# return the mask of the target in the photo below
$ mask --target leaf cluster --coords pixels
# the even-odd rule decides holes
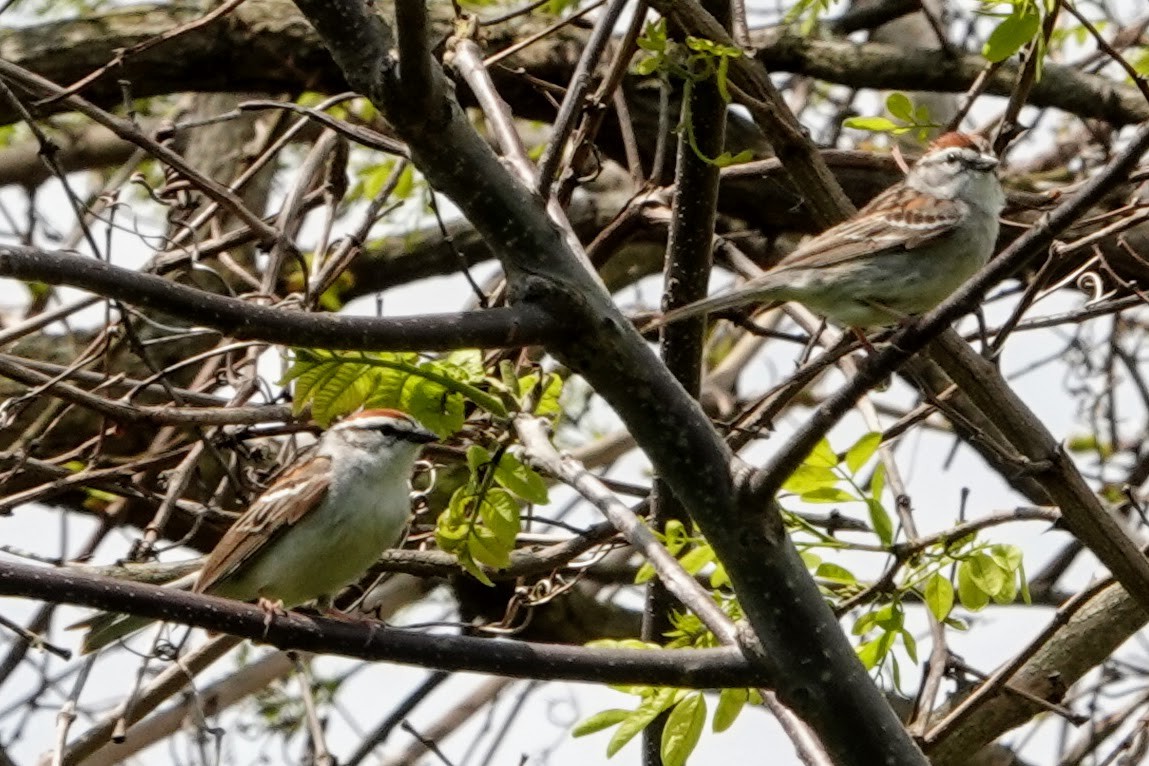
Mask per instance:
[[[697,84],[712,80],[721,96],[727,103],[731,102],[728,73],[730,61],[744,55],[740,49],[703,38],[688,36],[684,45],[668,37],[666,20],[663,18],[648,24],[636,43],[645,55],[637,61],[634,68],[637,74],[680,79],[684,86],[682,117],[679,127],[695,155],[701,160],[718,168],[749,161],[754,156],[749,150],[733,155],[727,151],[714,158],[708,157],[698,145],[690,110],[692,91]]]
[[[435,533],[436,543],[441,550],[454,554],[462,568],[484,584],[493,585],[481,566],[497,569],[507,568],[521,524],[519,500],[542,505],[549,502],[546,485],[540,476],[516,457],[504,449],[497,449],[493,454],[481,446],[473,445],[467,449],[467,464],[470,471],[469,481],[454,492],[446,510],[438,518]]]
[[[886,108],[892,118],[880,116],[869,117],[861,116],[847,118],[843,123],[845,127],[861,130],[898,135],[913,132],[919,142],[926,142],[931,132],[942,127],[931,119],[929,108],[924,104],[915,105],[905,93],[893,92],[886,99]]]
[[[572,731],[573,736],[581,737],[617,726],[607,746],[607,756],[612,757],[660,715],[668,713],[661,737],[660,752],[664,766],[682,766],[698,744],[708,716],[708,708],[703,691],[634,685],[612,687],[621,692],[637,696],[640,700],[634,709],[615,708],[601,711],[579,723]],[[735,688],[721,690],[711,721],[712,732],[720,733],[728,729],[735,721],[747,703],[755,705],[762,703],[761,694],[755,689]],[[634,639],[596,641],[587,645],[595,647],[659,650],[664,647]]]

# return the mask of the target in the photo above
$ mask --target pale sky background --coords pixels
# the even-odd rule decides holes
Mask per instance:
[[[970,488],[969,517],[980,517],[1024,503],[985,468],[977,454],[962,446],[951,459],[952,439],[920,429],[898,443],[898,454],[923,534],[951,526],[964,488]],[[607,707],[634,707],[635,699],[602,687],[554,683],[536,688],[491,764],[518,764],[522,754],[533,764],[568,766],[603,762],[610,731],[576,740],[566,734],[569,725]],[[1010,376],[1065,345],[1062,333],[1048,329],[1014,337],[1001,362],[1017,392],[1059,440],[1087,431],[1087,423],[1062,394],[1071,367],[1060,359],[1028,376]],[[362,731],[372,728],[427,675],[427,671],[382,663],[363,668],[345,684],[339,698],[342,713],[331,716],[328,743],[338,758],[350,756]],[[994,607],[970,618],[975,630],[947,633],[952,650],[987,673],[1017,652],[1045,625],[1053,611],[1044,608]],[[789,743],[766,713],[747,709],[732,729],[719,736],[706,732],[690,763],[703,764],[738,755],[747,762],[787,766],[798,763]],[[471,295],[461,278],[439,278],[391,291],[385,303],[389,316],[458,309]],[[44,556],[59,555],[60,515],[29,507],[0,520],[0,540]],[[477,766],[524,682],[505,694],[491,714],[482,714],[440,746],[455,765]],[[1037,522],[995,527],[984,538],[1024,546],[1026,571],[1036,572],[1069,538]],[[119,701],[139,663],[122,653],[99,659],[82,698],[86,703]],[[303,739],[293,739],[288,754],[273,748],[265,751],[237,727],[237,716],[230,711],[211,723],[227,730],[222,747],[239,762],[296,762]],[[20,764],[30,764],[53,743],[55,709],[36,712],[19,741],[7,747]],[[416,728],[424,728],[473,686],[477,677],[460,675],[441,687],[409,717]],[[740,383],[744,394],[764,390],[777,381],[777,372],[792,369],[795,351],[779,348],[748,370]],[[1022,752],[1034,764],[1050,763],[1060,724],[1047,722]],[[117,235],[112,258],[123,266],[137,265],[148,255],[132,236]],[[61,210],[57,227],[66,231],[72,224],[58,183],[48,183],[41,192],[40,208]],[[865,431],[859,416],[851,415],[831,433],[831,443],[841,450]],[[747,454],[758,461],[770,453],[804,414],[799,409],[778,424],[778,435]],[[37,677],[23,667],[0,698],[0,709],[26,693]],[[146,752],[136,763],[184,763],[190,753],[172,750],[167,742]],[[418,622],[445,617],[450,604],[440,598],[405,615],[400,621]],[[26,622],[38,604],[16,599],[0,599],[0,613],[12,620]],[[132,532],[112,534],[95,560],[109,563],[126,551]],[[877,574],[884,559],[844,555],[838,560],[861,576]],[[910,628],[918,638],[920,659],[929,655],[928,632],[919,609],[909,608]],[[619,295],[620,302],[658,301],[657,279]],[[1071,295],[1059,293],[1029,314],[1058,313],[1081,302]],[[645,461],[634,455],[623,462],[613,475],[639,480],[646,476]],[[337,657],[317,660],[318,676],[343,674],[355,664]],[[0,308],[21,304],[25,293],[15,283],[0,281]],[[68,535],[74,547],[85,539],[93,526],[88,518],[69,518]],[[1091,558],[1077,564],[1066,584],[1082,585],[1094,572]],[[233,669],[235,660],[227,657],[196,683],[201,686]],[[18,214],[24,203],[20,192],[0,190],[0,201]],[[592,414],[594,425],[603,431],[613,430],[614,416],[601,407]],[[612,760],[614,764],[637,763],[637,739]],[[1000,108],[1000,100],[987,98],[980,103],[973,121]],[[996,304],[986,308],[990,327],[1008,313],[1007,306]],[[62,607],[55,624],[68,624],[85,612]],[[70,681],[40,699],[54,705],[70,690]],[[54,676],[67,665],[53,656],[38,657]],[[406,745],[410,735],[397,730],[384,754]],[[898,383],[884,396],[892,402],[905,401],[905,387]],[[902,654],[903,678],[916,684],[917,671]],[[13,718],[0,722],[0,743],[11,738]],[[374,299],[360,300],[351,310],[374,314]],[[76,648],[78,635],[55,633],[55,641]],[[598,520],[584,507],[572,519],[575,523]],[[864,508],[843,505],[841,511],[865,518]],[[133,205],[143,218],[155,211],[136,200]],[[73,738],[85,730],[87,721],[81,718],[72,728]],[[1108,320],[1093,320],[1097,337],[1104,333]],[[1143,660],[1145,652],[1140,644],[1125,651]],[[1122,3],[1131,19],[1139,0]],[[1141,432],[1142,422],[1129,422],[1130,434]],[[492,273],[493,265],[475,270],[478,277]],[[275,379],[274,359],[268,359],[268,377]],[[290,680],[286,691],[295,694],[295,681]],[[79,293],[62,289],[65,300]],[[873,106],[876,97],[859,102]]]

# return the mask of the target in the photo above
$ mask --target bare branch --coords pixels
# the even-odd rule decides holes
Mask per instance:
[[[82,256],[23,247],[4,246],[0,248],[0,276],[43,281],[52,284],[66,284],[144,308],[155,309],[216,330],[231,337],[292,346],[362,350],[444,350],[475,347],[515,347],[543,342],[554,331],[548,316],[534,307],[498,308],[485,311],[382,319],[367,317],[304,313],[262,306],[180,285],[156,276],[135,272]]]
[[[277,647],[448,670],[487,673],[517,678],[558,679],[695,688],[735,687],[765,684],[765,679],[735,650],[610,650],[492,640],[463,636],[429,634],[294,614],[274,617],[268,626],[266,613],[255,605],[64,570],[0,560],[0,594],[76,605],[173,621],[261,641]]]

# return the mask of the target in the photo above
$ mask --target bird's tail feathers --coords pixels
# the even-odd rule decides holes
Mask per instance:
[[[81,654],[89,654],[130,635],[158,621],[152,618],[109,612],[96,612],[86,618],[67,626],[67,630],[86,629],[81,646]],[[136,581],[159,582],[178,590],[190,590],[196,580],[200,562],[192,561],[146,567],[129,568],[122,579]],[[194,568],[187,572],[189,564]]]
[[[69,626],[69,628],[87,628],[81,647],[81,654],[90,654],[157,621],[151,618],[114,613],[99,613],[79,623]]]
[[[781,288],[777,286],[764,286],[749,292],[744,285],[731,291],[709,297],[667,312],[642,329],[647,331],[680,321],[725,310],[737,308],[751,304],[771,302],[783,299],[781,295],[777,295]]]

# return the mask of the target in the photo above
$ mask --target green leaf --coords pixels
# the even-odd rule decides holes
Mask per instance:
[[[856,651],[859,659],[867,670],[871,670],[879,665],[889,652],[892,642],[893,633],[883,633],[882,635],[861,645]]]
[[[383,163],[368,166],[358,173],[361,187],[361,194],[364,199],[375,199],[380,194],[391,174],[393,167],[393,162],[388,161]]]
[[[859,617],[852,628],[851,632],[855,635],[861,636],[865,634],[874,627],[875,621],[875,612],[867,612]]]
[[[494,587],[494,584],[472,557],[468,549],[462,549],[456,556],[461,568],[483,584],[489,587]]]
[[[916,664],[918,660],[916,639],[907,630],[903,629],[899,631],[902,641],[910,660]]]
[[[683,766],[698,743],[706,718],[707,708],[704,696],[701,692],[691,692],[671,710],[662,733],[661,750],[663,766]]]
[[[528,502],[540,505],[546,505],[549,501],[547,487],[545,482],[540,475],[527,466],[514,455],[504,452],[495,471],[495,481],[510,492]]]
[[[480,517],[484,525],[492,531],[498,544],[505,550],[508,556],[513,547],[520,528],[519,506],[511,495],[505,491],[497,488],[490,488],[485,494],[480,511]]]
[[[830,468],[836,467],[840,461],[837,455],[831,447],[827,439],[823,438],[813,449],[809,456],[803,461],[805,464]]]
[[[458,369],[463,372],[468,380],[475,381],[482,380],[486,374],[484,369],[482,352],[477,349],[458,349],[448,353],[443,362]]]
[[[407,376],[403,387],[398,407],[414,416],[427,427],[441,436],[446,436],[459,430],[465,421],[464,401],[460,395],[451,391],[439,381],[421,377],[418,373]],[[367,404],[375,405],[374,398]],[[421,364],[420,371],[426,371]]]
[[[882,543],[889,546],[893,540],[893,525],[890,517],[880,502],[872,498],[868,498],[866,502],[870,517],[872,527]]]
[[[470,473],[474,476],[478,477],[480,473],[492,460],[492,455],[488,450],[480,445],[470,445],[465,454],[467,466]]]
[[[635,64],[634,69],[635,73],[641,76],[648,76],[658,71],[662,63],[662,58],[655,56],[648,56],[641,59]]]
[[[1032,603],[1030,591],[1029,592],[1028,580],[1023,565],[1019,565],[1017,572],[1020,593],[1023,603],[1028,605]]]
[[[1016,599],[1017,593],[1017,579],[1011,574],[1006,576],[1001,587],[991,595],[996,604],[1010,604]]]
[[[713,549],[708,545],[701,545],[694,548],[681,557],[680,564],[685,571],[691,575],[695,575],[716,558]]]
[[[744,150],[732,156],[729,152],[724,152],[713,160],[712,164],[718,168],[722,168],[734,165],[743,164],[754,160],[754,154],[749,150]]]
[[[843,567],[833,563],[828,562],[824,562],[819,565],[815,571],[815,576],[833,582],[851,585],[857,583],[857,579],[851,572]]]
[[[601,711],[579,723],[571,730],[571,737],[581,737],[598,732],[620,723],[631,715],[631,711],[623,709],[610,709]]]
[[[627,718],[621,723],[607,746],[607,756],[611,757],[615,754],[667,708],[674,703],[678,690],[671,688],[662,688],[657,690],[653,696],[647,699]]]
[[[715,49],[716,43],[708,39],[691,36],[687,36],[686,40],[686,44],[689,49],[700,52],[709,52]]]
[[[637,41],[637,45],[643,49],[657,52],[665,50],[668,44],[667,24],[665,18],[661,18],[656,21],[648,22],[647,23],[642,34]]]
[[[663,531],[662,536],[665,546],[672,555],[677,555],[680,550],[689,542],[689,535],[684,524],[679,519],[672,519],[667,522]]]
[[[885,117],[852,117],[846,119],[843,123],[844,127],[875,132],[892,132],[902,127]]]
[[[877,626],[887,631],[896,631],[902,629],[904,625],[904,613],[899,603],[893,602],[883,606],[875,612],[874,622]]]
[[[736,720],[748,700],[748,690],[743,688],[725,688],[720,691],[719,698],[712,720],[712,728],[714,732],[720,733],[728,729]]]
[[[915,122],[913,105],[910,99],[906,94],[899,92],[893,92],[886,98],[886,109],[895,117],[909,123]]]
[[[656,575],[656,571],[653,566],[648,562],[646,562],[641,565],[636,573],[634,580],[635,584],[643,584],[653,579]]]
[[[1015,54],[1035,37],[1039,30],[1041,21],[1036,9],[1025,5],[1003,20],[992,32],[983,47],[983,55],[988,61],[996,63],[1004,60]]]
[[[964,562],[971,578],[983,592],[990,596],[997,594],[1004,586],[1009,578],[1006,571],[1000,567],[992,557],[983,553],[976,553]]]
[[[803,462],[782,485],[782,490],[799,495],[823,487],[835,487],[840,480],[830,467],[811,465]]]
[[[411,163],[407,163],[401,172],[393,192],[394,199],[405,200],[409,198],[414,188],[414,168]],[[378,194],[378,189],[375,194],[374,196]]]
[[[442,360],[420,361],[418,355],[409,353],[345,354],[296,348],[292,365],[284,376],[283,384],[294,381],[294,405],[297,411],[309,402],[317,420],[323,423],[363,406],[396,408],[409,412],[442,437],[460,429],[465,417],[465,399],[469,399],[490,412],[501,417],[508,415],[501,400],[469,383],[470,374],[464,367]]]
[[[963,619],[951,616],[945,620],[945,625],[959,631],[967,631],[969,627],[968,623]]]
[[[724,566],[719,562],[716,566],[710,577],[710,585],[712,589],[717,589],[730,586],[731,582]]]
[[[538,399],[534,413],[541,417],[555,417],[561,414],[560,398],[563,388],[563,380],[559,375],[552,373],[545,376],[542,393]]]
[[[321,414],[322,422],[330,422],[333,418],[349,413],[362,404],[368,395],[377,376],[370,374],[363,375],[358,371],[344,367],[335,369],[335,374],[329,378],[323,389],[316,394],[312,401],[312,411]]]
[[[969,561],[962,561],[959,565],[957,570],[958,580],[958,595],[963,606],[972,611],[979,611],[989,603],[990,597],[974,579],[971,575]]]
[[[855,474],[861,467],[867,463],[877,450],[881,442],[881,434],[877,432],[871,432],[862,436],[846,453],[845,462],[851,474]]]
[[[821,487],[801,494],[800,499],[805,502],[814,503],[825,503],[854,502],[859,499],[847,491],[843,489],[835,487]]]
[[[996,544],[989,547],[990,555],[995,562],[999,564],[1006,572],[1016,572],[1022,565],[1023,557],[1023,553],[1019,547],[1013,545],[1003,544]]]
[[[870,485],[870,496],[876,501],[880,501],[884,488],[886,476],[884,463],[878,463],[873,474]]]
[[[935,573],[927,581],[924,591],[925,600],[928,607],[939,622],[944,622],[952,610],[954,602],[954,590],[950,581],[939,573]]]
[[[509,551],[503,547],[493,531],[486,527],[475,526],[472,535],[468,538],[466,550],[474,560],[493,569],[502,569],[509,565]]]

